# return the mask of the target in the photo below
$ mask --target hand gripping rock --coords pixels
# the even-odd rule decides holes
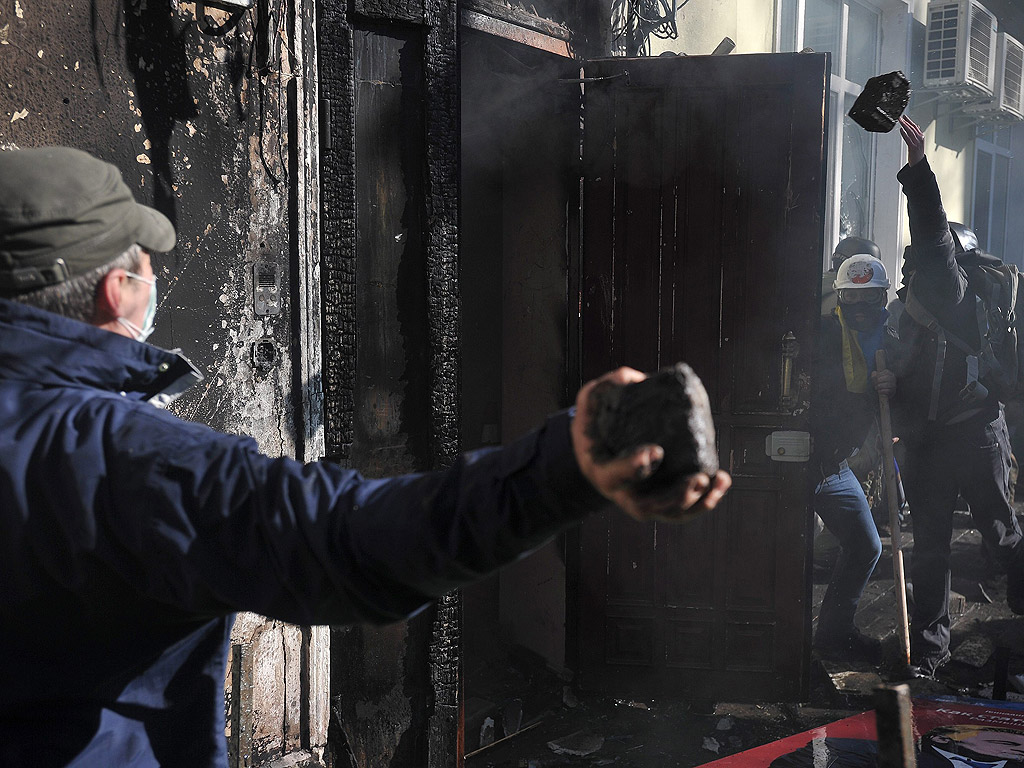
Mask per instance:
[[[665,453],[661,464],[647,477],[633,482],[634,492],[645,497],[665,495],[694,474],[701,472],[713,477],[719,468],[713,422],[708,396],[699,378],[689,366],[681,362],[657,372],[643,381],[626,385],[603,381],[591,392],[588,403],[589,415],[588,436],[593,442],[591,453],[596,462],[603,463],[629,454],[639,446],[653,444],[661,445]]]

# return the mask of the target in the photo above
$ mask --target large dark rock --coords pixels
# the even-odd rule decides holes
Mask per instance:
[[[911,94],[910,82],[902,72],[896,71],[870,78],[848,113],[852,119],[869,132],[890,132],[897,124],[909,102]]]
[[[602,382],[591,393],[588,405],[591,417],[587,434],[593,442],[592,454],[595,461],[603,463],[628,454],[637,447],[646,444],[658,444],[664,448],[665,456],[659,467],[646,479],[637,480],[634,487],[637,494],[643,496],[658,496],[669,493],[681,482],[700,471],[712,476],[719,469],[713,421],[708,396],[699,378],[687,364],[681,362],[654,374],[642,382],[626,385]]]

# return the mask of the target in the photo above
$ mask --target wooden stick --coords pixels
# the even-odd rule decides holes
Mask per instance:
[[[910,664],[910,641],[905,578],[899,518],[896,470],[893,449],[893,440],[889,399],[887,395],[879,393],[880,411],[880,425],[884,470],[884,479],[888,503],[891,537],[894,583],[897,600],[900,637],[905,664]],[[884,350],[877,350],[876,355],[876,371],[886,370],[886,358]]]
[[[541,724],[540,720],[530,724],[511,734],[507,735],[473,751],[465,755],[463,759],[468,759],[490,749],[495,746],[535,728]]]
[[[873,697],[875,706],[877,740],[878,744],[879,768],[916,768],[916,757],[911,715],[911,703],[909,695],[909,687],[905,684],[890,686],[882,686],[875,688]]]

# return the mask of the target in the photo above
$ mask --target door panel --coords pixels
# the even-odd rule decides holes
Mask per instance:
[[[717,511],[689,525],[638,525],[617,512],[592,518],[582,526],[579,602],[581,685],[624,695],[670,693],[723,700],[794,699],[806,692],[809,630],[809,516],[806,464],[772,462],[765,454],[765,439],[774,430],[802,428],[806,406],[798,396],[782,402],[782,338],[791,331],[804,352],[794,360],[793,386],[806,382],[817,319],[823,230],[827,56],[797,54],[600,61],[588,65],[586,91],[581,263],[581,367],[584,380],[623,363],[647,371],[685,359],[705,382],[715,413],[721,463],[733,473],[734,487]]]

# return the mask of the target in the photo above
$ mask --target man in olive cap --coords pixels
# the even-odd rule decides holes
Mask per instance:
[[[633,481],[649,475],[664,455],[659,445],[643,445],[624,457],[601,464],[591,458],[584,407],[594,381],[580,389],[576,412],[555,413],[541,428],[506,447],[464,454],[449,471],[373,480],[326,462],[306,464],[261,455],[251,438],[225,435],[152,406],[165,404],[200,376],[182,357],[141,342],[152,330],[156,288],[148,251],[173,248],[175,231],[161,213],[137,204],[115,168],[75,149],[44,148],[0,152],[0,656],[0,765],[151,766],[226,766],[222,693],[231,624],[237,611],[252,611],[300,625],[395,621],[532,549],[611,500],[636,519],[683,518],[715,506],[731,483],[726,473],[681,478],[672,496],[650,502],[633,493]],[[637,371],[622,369],[602,377],[622,384],[644,378]]]

